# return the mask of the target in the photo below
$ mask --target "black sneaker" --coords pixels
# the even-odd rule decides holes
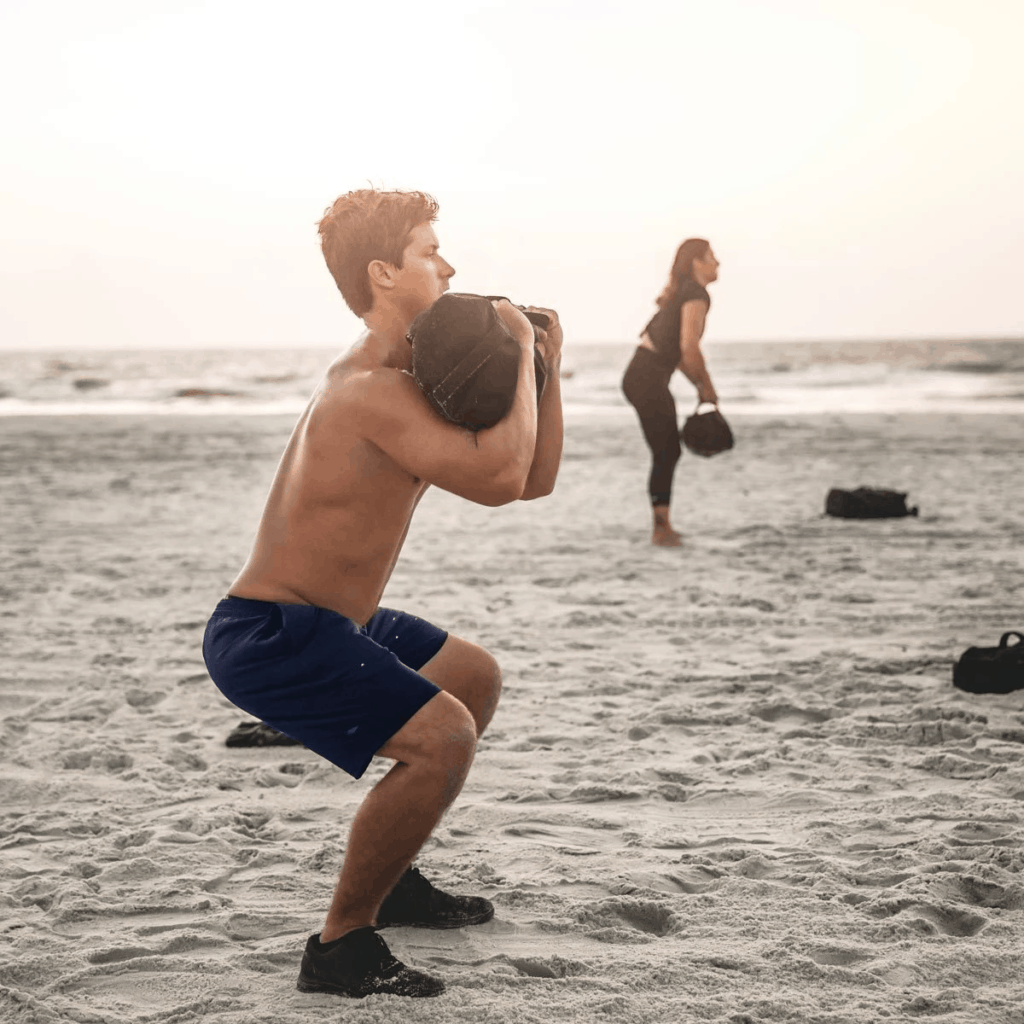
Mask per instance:
[[[413,997],[428,997],[440,995],[445,991],[444,982],[406,966],[393,956],[384,940],[369,926],[350,932],[336,940],[322,945],[317,934],[309,937],[302,960],[297,985],[299,991],[308,993],[321,992],[356,998],[361,998],[377,993]]]
[[[243,721],[231,731],[225,741],[226,747],[302,746],[301,742],[278,731],[260,721]]]
[[[400,926],[413,926],[437,929],[450,929],[485,923],[494,916],[494,905],[483,897],[450,895],[436,888],[414,867],[409,867],[385,899],[377,915],[377,927]]]

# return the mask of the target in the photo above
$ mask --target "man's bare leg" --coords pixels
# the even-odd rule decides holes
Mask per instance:
[[[476,752],[473,737],[483,733],[495,710],[501,690],[500,670],[494,658],[482,647],[450,634],[439,652],[420,669],[420,673],[445,691],[422,708],[378,753],[398,762],[366,797],[352,824],[345,861],[320,940],[326,943],[350,930],[372,924],[381,903],[402,875],[461,788]]]
[[[419,670],[420,674],[460,701],[473,716],[478,739],[482,734],[496,711],[501,689],[501,674],[497,661],[483,648],[450,633],[440,651]]]
[[[475,752],[476,724],[466,706],[444,691],[429,701],[378,752],[398,762],[365,798],[353,822],[344,863],[319,941],[328,943],[353,930],[374,924],[378,907],[398,881],[463,785]]]
[[[665,504],[653,505],[653,529],[651,543],[657,546],[677,547],[682,545],[682,536],[671,527],[669,515],[669,506]]]

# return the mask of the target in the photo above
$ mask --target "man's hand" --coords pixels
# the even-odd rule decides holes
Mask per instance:
[[[518,308],[513,305],[506,299],[491,300],[497,314],[524,351],[531,351],[534,341],[534,327]]]
[[[553,309],[531,306],[524,307],[529,311],[542,313],[549,318],[549,324],[547,328],[536,328],[538,343],[545,364],[549,369],[553,366],[562,348],[563,334],[558,315]]]

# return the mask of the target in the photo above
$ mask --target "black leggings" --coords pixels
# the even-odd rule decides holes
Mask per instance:
[[[653,505],[666,505],[670,503],[674,470],[681,453],[675,402],[669,390],[669,382],[675,368],[645,347],[638,346],[623,377],[622,388],[626,398],[636,409],[646,441],[652,453],[652,465],[649,481],[649,491]]]

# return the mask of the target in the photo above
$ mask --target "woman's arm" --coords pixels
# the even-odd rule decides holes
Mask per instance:
[[[718,403],[718,397],[707,369],[700,345],[704,330],[708,305],[703,301],[695,299],[684,303],[681,309],[680,320],[680,350],[681,356],[678,368],[697,388],[699,402]]]

